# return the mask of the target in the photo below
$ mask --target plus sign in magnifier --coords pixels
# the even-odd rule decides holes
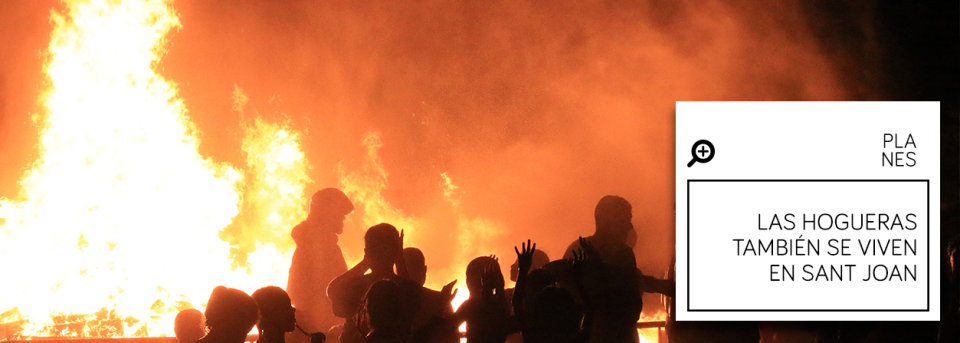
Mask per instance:
[[[708,140],[702,139],[697,141],[693,144],[691,152],[693,158],[688,162],[687,167],[692,167],[696,162],[702,163],[706,163],[710,161],[714,157],[715,153],[715,149],[713,144]]]

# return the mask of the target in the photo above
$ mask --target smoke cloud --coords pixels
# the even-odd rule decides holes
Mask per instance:
[[[464,250],[500,255],[502,266],[513,262],[513,244],[530,237],[554,259],[578,236],[593,234],[593,207],[604,194],[622,195],[634,205],[638,263],[647,274],[663,275],[673,256],[673,107],[677,100],[846,100],[852,95],[834,56],[823,52],[798,2],[644,1],[599,1],[565,2],[539,1],[454,2],[434,0],[370,3],[246,0],[174,2],[183,27],[173,35],[158,70],[176,83],[201,136],[201,151],[217,160],[243,165],[243,121],[232,108],[234,84],[241,88],[262,117],[279,117],[302,132],[301,142],[310,166],[308,191],[341,184],[341,179],[370,166],[369,135],[379,139],[378,160],[388,175],[381,196],[420,226],[407,228],[427,257],[429,285],[463,277]],[[29,120],[42,84],[41,52],[49,40],[49,9],[55,2],[2,2],[0,13],[0,43],[5,47],[0,62],[0,139],[5,161],[0,169],[0,195],[16,196],[16,181],[33,156],[36,137]],[[362,255],[363,212],[351,217],[340,243],[349,259]],[[465,234],[471,223],[493,230]]]

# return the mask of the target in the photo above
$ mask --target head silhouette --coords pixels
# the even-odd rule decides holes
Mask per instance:
[[[295,330],[295,312],[288,295],[283,289],[275,286],[268,286],[259,289],[253,293],[252,297],[256,302],[259,309],[260,317],[258,327],[260,331],[287,332]]]
[[[248,295],[242,291],[218,285],[211,293],[205,312],[206,324],[210,331],[207,337],[212,337],[214,341],[227,343],[242,342],[258,320],[259,313],[256,302]]]
[[[412,281],[416,282],[420,285],[423,286],[425,282],[427,267],[425,263],[425,258],[421,250],[413,247],[409,247],[404,249],[402,253],[407,271]]]
[[[338,234],[342,233],[345,216],[354,210],[354,206],[346,195],[338,189],[334,188],[326,188],[316,192],[311,198],[310,205],[310,211],[308,215],[308,221],[316,223],[320,225],[331,229]]]
[[[376,273],[392,273],[392,269],[398,258],[401,258],[400,239],[398,230],[392,225],[386,223],[382,223],[371,227],[367,231],[364,236],[365,246],[364,250],[365,258],[369,263],[370,269]]]
[[[622,242],[626,244],[629,233],[633,228],[632,221],[632,207],[628,201],[619,196],[607,195],[600,199],[595,209],[596,236],[604,240]]]
[[[545,265],[550,262],[548,255],[543,251],[539,249],[535,249],[530,270],[533,271],[541,268]],[[510,273],[510,280],[516,282],[518,277],[519,272],[519,268],[518,261],[515,260],[511,266]]]
[[[466,272],[466,282],[468,290],[472,294],[479,294],[483,289],[484,283],[496,281],[496,276],[491,273],[500,273],[500,268],[497,260],[488,256],[482,256],[474,259],[467,265]],[[500,277],[502,280],[502,273]]]
[[[179,312],[175,318],[175,322],[174,329],[177,340],[181,343],[194,343],[204,336],[206,333],[203,314],[198,309],[190,308]]]

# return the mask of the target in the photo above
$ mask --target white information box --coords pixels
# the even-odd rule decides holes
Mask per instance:
[[[676,102],[676,235],[677,319],[683,321],[773,321],[939,320],[940,172],[940,106],[938,102]]]

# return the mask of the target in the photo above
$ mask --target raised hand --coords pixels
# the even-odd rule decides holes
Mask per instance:
[[[485,264],[482,268],[480,275],[480,280],[482,292],[481,295],[484,296],[491,292],[493,288],[492,281],[489,277],[490,269],[491,269],[490,264]]]
[[[410,279],[409,273],[406,267],[405,260],[403,257],[404,241],[404,230],[401,229],[399,235],[399,242],[396,254],[397,257],[394,263],[395,264],[398,276],[406,279]]]
[[[588,254],[582,249],[575,249],[572,251],[573,257],[571,260],[571,270],[573,274],[577,279],[577,280],[581,280],[584,274],[588,264],[592,261],[588,256]]]
[[[498,263],[492,263],[490,267],[490,275],[493,279],[494,283],[494,288],[498,293],[502,295],[504,291],[505,283],[503,276]]]
[[[529,238],[526,243],[521,242],[521,249],[519,249],[515,246],[514,248],[517,255],[518,267],[520,275],[526,275],[529,271],[532,265],[532,261],[534,253],[536,247],[536,243],[532,243]]]
[[[599,260],[599,253],[591,243],[581,236],[579,239],[579,243],[582,249],[582,253],[586,255],[584,260],[592,259],[595,260]]]
[[[448,303],[453,300],[457,293],[458,289],[453,288],[457,281],[458,280],[454,280],[447,284],[442,288],[441,293],[441,297],[444,303]]]
[[[483,288],[483,295],[502,294],[503,292],[504,284],[504,280],[498,265],[497,263],[493,262],[484,266],[481,276],[481,284]]]
[[[575,266],[578,265],[583,265],[587,260],[587,254],[582,250],[584,249],[575,249],[572,251],[573,257],[572,262]]]

